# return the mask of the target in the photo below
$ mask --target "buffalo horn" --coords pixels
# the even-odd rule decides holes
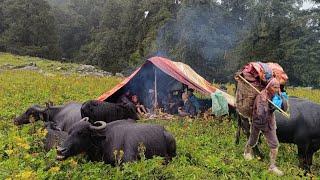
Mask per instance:
[[[85,117],[79,121],[83,122],[82,121],[88,122],[89,121],[89,117]]]
[[[90,125],[90,128],[96,130],[101,130],[105,128],[107,124],[106,122],[102,121],[98,121],[94,122],[94,125],[101,124],[100,126],[96,126]]]
[[[41,113],[42,113],[47,109],[39,107],[38,107],[34,107],[35,110]]]

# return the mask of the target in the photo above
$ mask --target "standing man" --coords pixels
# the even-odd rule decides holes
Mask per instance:
[[[279,144],[278,139],[276,133],[276,124],[274,112],[275,108],[270,104],[269,105],[268,99],[271,100],[276,93],[279,93],[280,88],[280,84],[277,79],[273,78],[268,84],[266,88],[258,95],[257,95],[254,103],[252,119],[251,130],[250,136],[248,141],[245,147],[244,156],[245,160],[249,160],[253,159],[252,149],[256,144],[258,140],[261,131],[264,135],[270,149],[270,162],[269,171],[277,175],[282,176],[283,172],[277,168],[276,163],[276,159],[278,152],[278,148]]]

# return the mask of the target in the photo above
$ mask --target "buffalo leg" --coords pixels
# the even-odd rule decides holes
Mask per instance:
[[[313,153],[311,152],[307,154],[307,171],[310,172],[311,170],[312,163],[313,159]]]
[[[306,171],[309,172],[311,172],[311,168],[313,161],[313,156],[314,152],[311,146],[308,150],[307,154],[306,155],[306,161],[307,167]]]
[[[125,151],[123,158],[123,163],[135,161],[138,159],[137,155],[133,154],[135,153],[128,152],[126,153]]]
[[[306,145],[298,145],[298,155],[299,163],[299,167],[305,170],[308,170],[307,159],[307,155],[306,151],[307,149]]]
[[[239,114],[237,114],[237,125],[238,125],[236,134],[235,138],[236,136],[235,140],[235,144],[239,144],[240,140],[240,133],[242,125],[241,120],[242,122],[241,118]]]

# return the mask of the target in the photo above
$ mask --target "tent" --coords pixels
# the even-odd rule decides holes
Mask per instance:
[[[143,65],[133,72],[130,76],[125,79],[120,83],[110,90],[102,94],[97,100],[112,102],[116,102],[118,98],[128,90],[137,94],[140,99],[144,104],[149,104],[148,99],[150,96],[150,92],[154,92],[155,97],[156,101],[160,102],[162,97],[166,96],[169,91],[178,89],[181,87],[186,87],[191,88],[203,95],[210,97],[213,93],[220,92],[223,96],[229,105],[230,106],[235,107],[235,98],[228,94],[211,85],[211,84],[198,74],[189,66],[181,62],[175,62],[165,58],[161,57],[152,57],[146,61]]]

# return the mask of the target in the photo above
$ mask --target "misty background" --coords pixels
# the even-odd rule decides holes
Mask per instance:
[[[0,51],[23,55],[36,56],[66,62],[73,62],[90,64],[98,66],[107,71],[129,73],[144,62],[149,57],[157,55],[167,57],[175,61],[181,61],[188,64],[207,80],[221,83],[232,82],[234,73],[247,62],[254,61],[271,61],[279,63],[288,74],[290,85],[320,87],[320,0],[309,1],[297,0],[167,0],[160,1],[156,0],[0,0]]]

